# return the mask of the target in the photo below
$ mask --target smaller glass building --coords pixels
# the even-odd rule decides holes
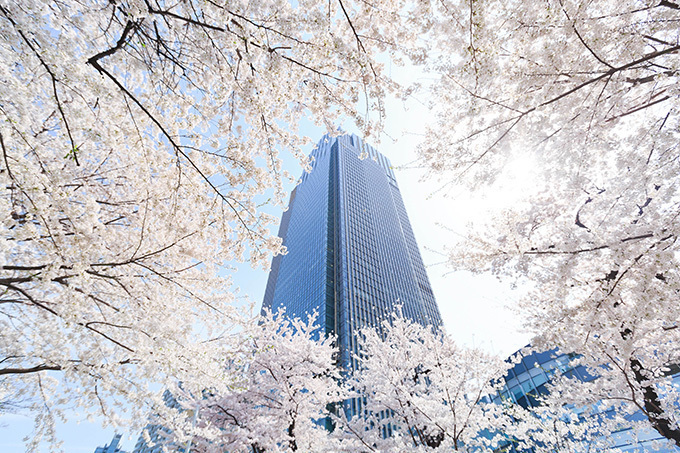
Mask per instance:
[[[521,351],[516,353],[521,357],[520,361],[508,370],[508,374],[504,377],[506,384],[501,394],[492,397],[494,402],[509,401],[525,408],[538,406],[537,396],[548,393],[546,385],[556,373],[571,378],[576,378],[585,382],[591,381],[595,378],[588,374],[583,366],[572,367],[570,363],[574,355],[559,354],[556,350],[544,352],[536,352],[522,356]]]
[[[535,352],[523,354],[521,350],[516,353],[520,359],[508,372],[504,379],[506,384],[499,393],[488,398],[497,404],[510,403],[519,405],[525,408],[539,407],[538,396],[548,394],[547,384],[557,374],[570,378],[575,378],[587,383],[598,378],[589,374],[583,366],[579,365],[575,367],[571,365],[574,354],[562,354],[555,350],[544,352]],[[607,450],[597,449],[588,451],[606,451],[610,450],[628,453],[644,453],[648,452],[671,453],[680,453],[680,448],[669,446],[658,448],[657,444],[663,439],[656,431],[650,430],[634,432],[630,427],[613,433],[608,439],[610,446]],[[508,441],[495,451],[506,453],[529,453],[534,450],[518,450],[513,442]],[[630,421],[637,421],[644,420],[645,416],[640,410],[625,417]],[[680,372],[676,372],[673,376],[673,382],[680,387]],[[574,408],[574,414],[580,414],[579,408]],[[610,416],[613,414],[601,413],[602,416]]]
[[[106,445],[103,447],[97,447],[93,453],[127,453],[120,448],[119,445],[122,435],[120,434],[115,434],[110,444]]]

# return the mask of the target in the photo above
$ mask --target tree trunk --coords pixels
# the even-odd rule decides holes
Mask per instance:
[[[665,438],[673,441],[676,445],[680,447],[680,429],[674,428],[671,422],[661,406],[661,402],[657,391],[644,375],[645,370],[639,360],[635,358],[630,359],[631,368],[634,374],[635,380],[640,384],[643,395],[645,412],[651,424],[655,430]]]

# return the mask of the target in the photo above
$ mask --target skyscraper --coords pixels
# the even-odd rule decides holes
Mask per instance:
[[[274,258],[262,306],[274,311],[285,308],[287,315],[306,318],[307,314],[318,311],[322,333],[337,335],[340,352],[340,366],[346,370],[356,369],[357,331],[365,326],[378,326],[382,320],[389,319],[399,304],[405,317],[424,325],[440,326],[442,321],[414,236],[392,168],[388,159],[355,135],[324,136],[312,153],[312,171],[303,175],[299,184],[292,192],[288,209],[283,215],[279,232],[288,253]]]

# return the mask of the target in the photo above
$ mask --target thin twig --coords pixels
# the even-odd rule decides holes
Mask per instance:
[[[78,148],[75,143],[73,138],[72,133],[60,100],[58,95],[57,84],[58,79],[54,73],[44,60],[40,54],[10,16],[7,10],[0,6],[0,10],[10,22],[24,41],[33,52],[50,76],[52,84],[53,91],[57,106],[63,120],[71,145],[71,151],[68,155],[72,155],[77,166],[80,166],[77,155]]]

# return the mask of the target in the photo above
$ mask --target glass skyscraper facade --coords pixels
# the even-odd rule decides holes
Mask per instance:
[[[378,327],[382,321],[391,317],[397,306],[401,306],[403,316],[424,325],[441,326],[442,320],[416,243],[391,164],[386,157],[355,135],[343,135],[335,137],[324,136],[312,153],[312,171],[303,174],[300,182],[292,192],[288,210],[283,214],[279,234],[288,252],[273,259],[262,307],[275,312],[284,307],[287,315],[304,318],[314,311],[318,312],[322,333],[336,335],[340,351],[339,364],[345,370],[356,369],[357,333],[364,326]]]

